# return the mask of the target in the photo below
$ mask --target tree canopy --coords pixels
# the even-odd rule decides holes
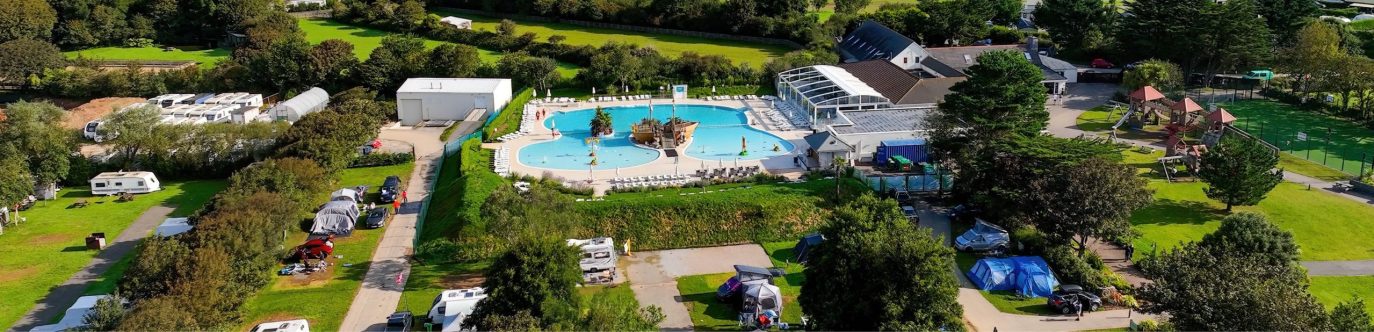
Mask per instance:
[[[486,273],[486,279],[483,286],[488,295],[478,303],[477,308],[464,322],[464,326],[471,326],[481,330],[491,330],[503,316],[512,316],[527,310],[529,315],[540,321],[540,327],[546,328],[557,323],[552,307],[573,305],[579,302],[576,286],[582,279],[578,261],[581,255],[576,249],[551,237],[523,239],[508,247],[508,251],[495,259]]]
[[[29,84],[30,75],[42,74],[46,68],[60,68],[66,64],[66,60],[62,55],[57,47],[47,42],[29,39],[19,39],[0,43],[0,83],[21,84]]]
[[[935,241],[929,232],[917,228],[903,216],[894,201],[879,199],[871,195],[864,195],[837,209],[834,218],[820,229],[826,240],[812,252],[799,301],[803,310],[821,330],[962,330],[962,308],[957,302],[957,283],[950,271],[953,261],[953,251]]]
[[[62,127],[62,121],[65,114],[64,110],[48,102],[37,103],[20,101],[9,105],[5,111],[6,119],[0,122],[0,142],[7,142],[14,145],[21,156],[26,159],[27,169],[34,181],[40,184],[52,184],[65,179],[70,169],[70,156],[76,149],[74,137],[69,130]]]
[[[57,22],[57,12],[44,0],[10,0],[0,7],[0,43],[21,39],[45,40],[50,37],[53,28]]]
[[[978,63],[968,69],[969,79],[955,84],[939,106],[931,121],[933,143],[939,152],[954,153],[971,145],[982,144],[1007,138],[1013,135],[1034,136],[1046,127],[1049,115],[1044,106],[1047,90],[1041,83],[1043,76],[1040,68],[1026,60],[1023,54],[1013,51],[990,51],[978,57]]]
[[[1267,258],[1272,264],[1285,264],[1299,261],[1299,247],[1294,241],[1291,233],[1276,226],[1263,215],[1251,212],[1242,212],[1228,216],[1222,220],[1221,225],[1217,230],[1204,236],[1199,243],[1205,246],[1227,248],[1234,253],[1263,258]]]
[[[1100,34],[1111,27],[1114,11],[1109,2],[1097,0],[1045,0],[1041,5],[1036,7],[1035,14],[1036,23],[1046,28],[1052,35],[1054,40],[1068,50],[1084,50],[1090,46],[1090,33],[1095,32]]]
[[[1241,137],[1232,134],[1224,135],[1219,143],[1201,157],[1199,177],[1210,185],[1204,190],[1208,197],[1225,203],[1228,212],[1236,205],[1248,206],[1258,204],[1276,186],[1283,181],[1283,170],[1276,169],[1279,159],[1277,152],[1262,144],[1257,139]]]
[[[1109,239],[1122,238],[1130,233],[1130,217],[1133,211],[1146,206],[1153,201],[1151,191],[1146,188],[1148,181],[1138,176],[1135,167],[1124,165],[1116,161],[1095,157],[1054,170],[1056,175],[1047,176],[1040,181],[1031,182],[1028,191],[1032,198],[1029,205],[1042,207],[1033,210],[1036,214],[1036,227],[1056,240],[1072,240],[1078,244],[1078,255],[1083,256],[1089,238]]]
[[[1128,91],[1134,91],[1146,86],[1152,86],[1162,92],[1174,92],[1182,89],[1185,78],[1177,65],[1163,60],[1150,59],[1143,62],[1136,66],[1134,70],[1127,71],[1123,74],[1121,87]]]

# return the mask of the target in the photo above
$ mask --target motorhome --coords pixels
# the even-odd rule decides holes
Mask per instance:
[[[99,174],[90,180],[92,195],[111,195],[123,193],[131,193],[138,194],[154,192],[162,189],[156,176],[151,172],[105,172]]]
[[[100,133],[100,129],[104,126],[105,119],[97,119],[89,122],[83,127],[82,132],[83,137],[97,142],[101,142],[107,139],[113,139],[118,133],[111,133],[109,137],[105,137]],[[152,106],[151,101],[131,104],[115,110],[115,113],[123,112],[132,109]]]
[[[463,322],[476,308],[478,302],[487,296],[483,288],[477,287],[465,289],[445,290],[435,298],[428,314],[429,322],[435,326],[437,331],[461,331]]]
[[[584,272],[589,272],[612,271],[616,268],[618,257],[616,254],[613,239],[609,237],[599,237],[590,239],[567,239],[567,245],[579,248],[583,252],[579,264]]]
[[[167,94],[149,99],[149,103],[157,105],[164,108],[183,103],[184,101],[191,100],[197,96],[193,94]]]

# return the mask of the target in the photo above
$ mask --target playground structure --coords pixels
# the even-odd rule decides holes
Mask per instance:
[[[1178,176],[1171,165],[1180,164],[1184,165],[1190,174],[1195,175],[1198,169],[1201,157],[1210,148],[1216,145],[1227,131],[1232,131],[1250,137],[1232,126],[1236,118],[1223,108],[1213,106],[1210,112],[1190,98],[1186,97],[1177,101],[1170,99],[1151,86],[1145,86],[1128,94],[1129,106],[1127,111],[1112,127],[1112,138],[1116,139],[1116,130],[1124,125],[1131,129],[1143,129],[1146,124],[1159,125],[1162,119],[1167,118],[1169,122],[1163,126],[1168,135],[1165,141],[1166,156],[1157,160],[1163,166],[1165,178],[1172,182]],[[1190,135],[1201,139],[1189,139]]]
[[[652,103],[649,108],[649,116],[641,120],[639,124],[632,125],[631,132],[631,138],[634,143],[660,149],[675,149],[686,144],[690,141],[699,124],[698,122],[684,120],[676,116],[676,104],[673,105],[673,113],[665,123],[653,117]]]

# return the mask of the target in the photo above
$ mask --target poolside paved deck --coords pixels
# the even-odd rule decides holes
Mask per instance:
[[[698,170],[726,167],[749,166],[760,166],[773,174],[799,174],[805,171],[793,163],[793,156],[803,155],[809,146],[802,138],[812,132],[808,130],[775,130],[781,126],[774,124],[766,117],[761,116],[754,111],[770,107],[765,100],[743,100],[711,101],[694,99],[678,103],[683,104],[710,105],[749,109],[746,113],[749,124],[758,129],[766,131],[793,144],[794,148],[791,153],[761,160],[703,160],[683,154],[676,158],[665,157],[661,152],[658,159],[642,165],[611,170],[564,170],[541,168],[519,163],[518,150],[525,146],[554,139],[552,131],[541,123],[530,134],[504,142],[483,144],[483,148],[494,149],[505,147],[510,149],[512,157],[511,164],[511,173],[539,176],[548,174],[572,181],[588,181],[599,196],[611,188],[610,178],[625,177],[683,174],[692,174]],[[602,106],[648,105],[649,101],[588,102],[538,106],[534,109],[546,109],[551,112],[564,112],[580,110]],[[652,101],[656,105],[671,104],[671,99],[656,99]]]

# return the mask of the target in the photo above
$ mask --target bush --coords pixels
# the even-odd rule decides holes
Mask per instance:
[[[1075,251],[1066,246],[1055,246],[1044,251],[1042,256],[1051,267],[1062,284],[1076,284],[1091,289],[1100,289],[1107,285],[1104,281],[1101,270],[1094,268],[1082,259],[1077,258]]]
[[[459,257],[460,245],[448,239],[441,238],[425,242],[416,247],[414,256],[416,259],[428,264],[440,264],[453,262]]]
[[[153,40],[146,38],[129,38],[124,41],[123,46],[129,48],[139,48],[152,47],[155,45]]]
[[[1024,33],[1014,28],[1005,26],[993,26],[988,32],[987,38],[991,40],[993,45],[1012,44],[1021,42],[1025,37]]]
[[[412,162],[415,158],[412,153],[400,153],[378,152],[374,152],[370,154],[359,156],[351,163],[350,167],[354,168],[359,167],[385,166],[403,164]]]
[[[1018,246],[1020,252],[1029,255],[1035,255],[1044,251],[1048,244],[1047,240],[1043,234],[1034,228],[1028,227],[1022,227],[1012,231],[1010,235],[1011,241]]]
[[[498,137],[514,132],[520,129],[525,104],[532,98],[533,89],[525,88],[520,90],[517,94],[493,120],[483,129],[482,136],[482,141],[487,142],[495,142]]]

